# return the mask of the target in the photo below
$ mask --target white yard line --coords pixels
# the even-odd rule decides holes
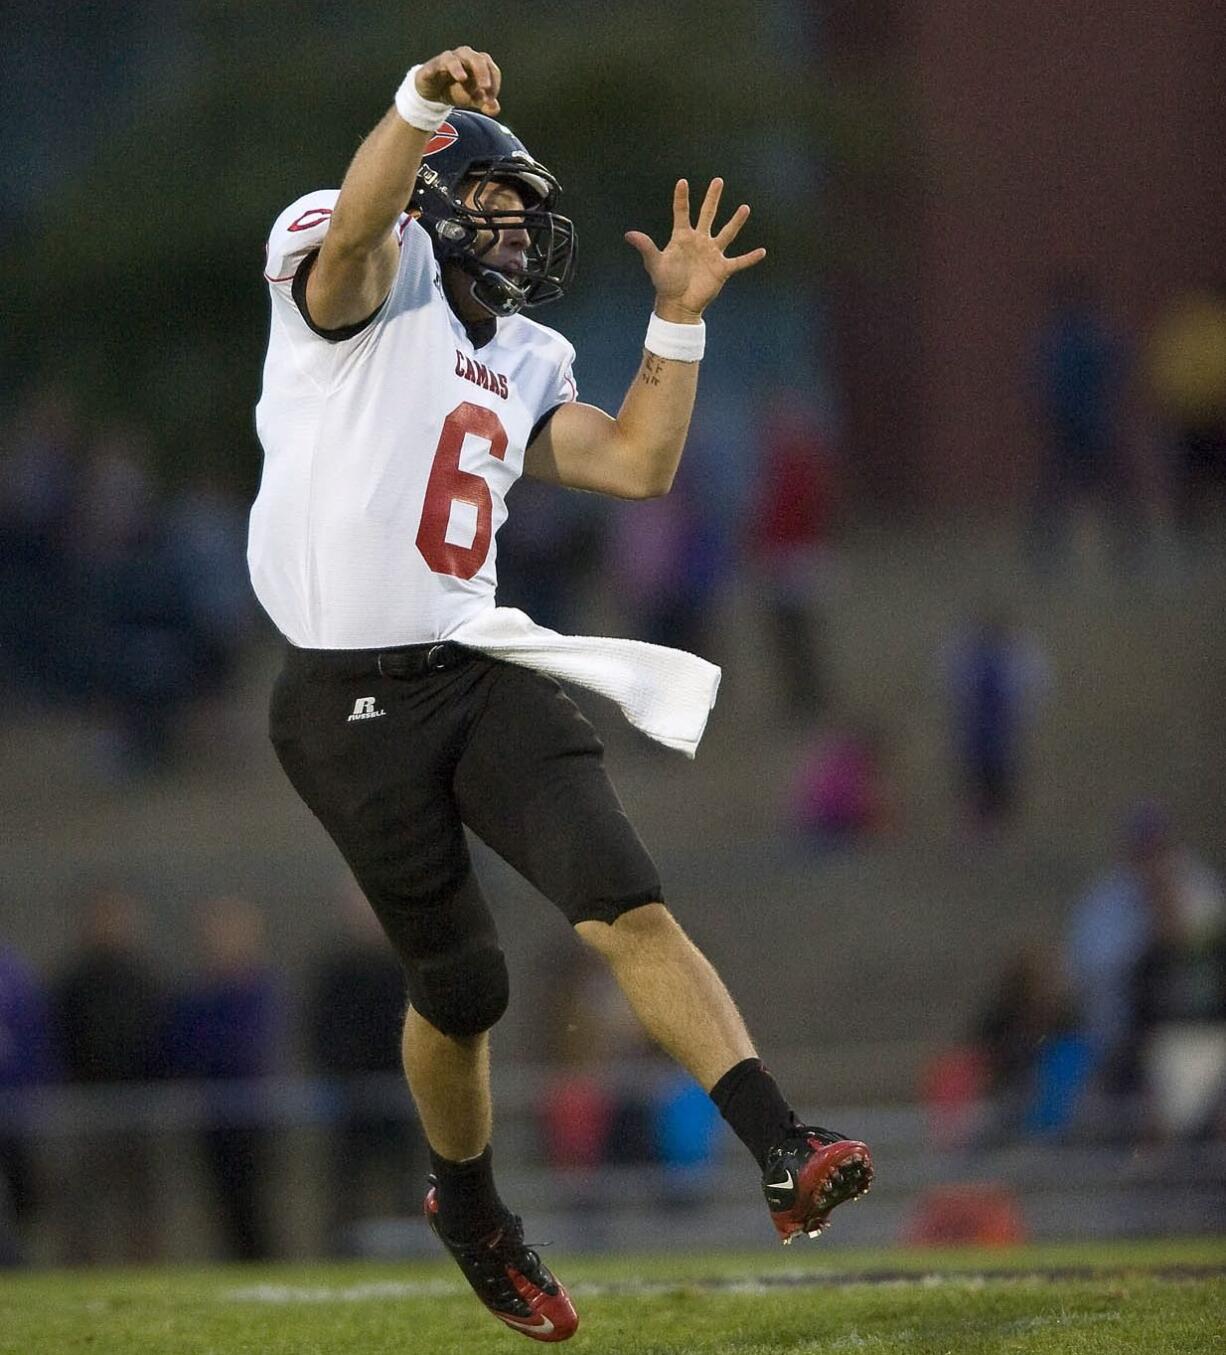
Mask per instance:
[[[650,1296],[692,1290],[707,1292],[758,1294],[786,1288],[826,1288],[856,1285],[933,1288],[956,1285],[968,1290],[982,1290],[988,1283],[1038,1283],[1104,1280],[1129,1275],[1170,1280],[1207,1278],[1224,1274],[1218,1266],[1172,1266],[1130,1269],[1056,1268],[1051,1270],[915,1272],[843,1272],[779,1271],[737,1278],[697,1277],[660,1281],[634,1277],[613,1281],[577,1281],[567,1286],[575,1296]],[[469,1292],[463,1280],[437,1279],[371,1282],[344,1286],[259,1284],[219,1293],[218,1302],[278,1305],[344,1303],[451,1296]]]

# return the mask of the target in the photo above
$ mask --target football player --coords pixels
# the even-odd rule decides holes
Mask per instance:
[[[266,461],[251,519],[249,561],[258,597],[290,645],[270,706],[271,737],[287,776],[342,851],[404,963],[410,1004],[403,1033],[404,1067],[432,1155],[426,1217],[483,1302],[505,1325],[543,1342],[567,1339],[577,1327],[575,1308],[497,1193],[492,1169],[488,1034],[508,1002],[507,968],[464,841],[465,824],[537,887],[606,961],[647,1031],[700,1082],[759,1163],[770,1214],[782,1240],[823,1229],[834,1207],[867,1191],[872,1169],[865,1144],[798,1121],[762,1062],[724,985],[665,907],[659,877],[607,778],[596,733],[555,681],[524,660],[507,663],[466,639],[494,609],[496,537],[509,487],[520,474],[631,500],[669,490],[690,424],[705,333],[702,315],[730,277],[762,260],[765,250],[727,254],[750,214],[742,204],[717,228],[722,181],[713,179],[694,217],[685,180],[677,182],[666,246],[630,231],[656,294],[640,367],[615,418],[576,399],[571,344],[524,313],[562,295],[574,275],[575,229],[558,211],[559,182],[499,120],[501,73],[489,54],[462,45],[414,67],[351,163],[340,190],[311,192],[283,211],[267,241],[272,323],[257,422]],[[629,686],[658,681],[646,668]]]

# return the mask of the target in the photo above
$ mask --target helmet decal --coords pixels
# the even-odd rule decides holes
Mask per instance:
[[[439,127],[427,143],[422,153],[424,158],[443,150],[452,145],[457,139],[459,134],[456,128],[448,121],[444,121]]]

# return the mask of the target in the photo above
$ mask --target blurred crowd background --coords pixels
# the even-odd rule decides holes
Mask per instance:
[[[409,63],[462,40],[490,49],[504,69],[504,116],[561,181],[582,242],[574,294],[540,317],[576,342],[580,396],[614,409],[637,361],[651,293],[623,230],[664,232],[673,178],[724,175],[770,257],[716,302],[694,433],[673,494],[628,506],[521,482],[499,541],[500,599],[561,630],[623,634],[695,650],[725,667],[721,698],[696,763],[656,750],[587,696],[628,809],[663,868],[668,901],[731,983],[768,1060],[808,1112],[876,1143],[882,1188],[833,1241],[945,1241],[1222,1230],[1226,1223],[1226,293],[1226,17],[1208,0],[1139,8],[1077,0],[1049,12],[935,2],[469,5],[460,19],[391,5],[171,0],[56,8],[14,0],[1,11],[0,278],[0,919],[0,1261],[34,1263],[413,1252],[425,1154],[398,1068],[399,970],[330,845],[279,775],[263,730],[279,642],[252,599],[242,555],[260,461],[252,423],[267,321],[260,246],[275,215],[304,190],[334,184]],[[745,1245],[767,1234],[752,1179],[700,1092],[643,1045],[616,993],[550,909],[500,863],[481,856],[514,974],[512,1007],[496,1038],[500,1164],[569,1246],[645,1245],[696,1231]]]

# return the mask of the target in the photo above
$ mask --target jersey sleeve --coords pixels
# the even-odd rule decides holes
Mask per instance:
[[[339,190],[319,190],[302,196],[283,211],[274,224],[267,241],[264,274],[269,284],[275,288],[282,286],[287,294],[299,266],[308,255],[320,248],[327,233]]]
[[[562,404],[577,401],[577,386],[573,370],[576,353],[573,345],[567,343],[565,352],[559,371],[553,399],[546,407],[555,408]]]
[[[572,371],[576,354],[573,346],[563,340],[564,348],[561,361],[547,390],[526,444],[530,446],[537,436],[548,424],[559,408],[577,400],[577,385]]]
[[[298,199],[283,211],[274,224],[267,241],[264,274],[272,296],[274,309],[287,321],[290,333],[305,339],[320,338],[332,344],[377,332],[378,326],[372,323],[385,306],[380,305],[373,314],[357,324],[329,330],[319,328],[307,313],[305,295],[306,273],[303,269],[317,254],[325,241],[340,190],[329,189],[312,192]],[[424,249],[429,253],[429,241],[423,230],[409,231],[410,218],[403,214],[393,228],[393,235],[402,245],[402,262]]]

